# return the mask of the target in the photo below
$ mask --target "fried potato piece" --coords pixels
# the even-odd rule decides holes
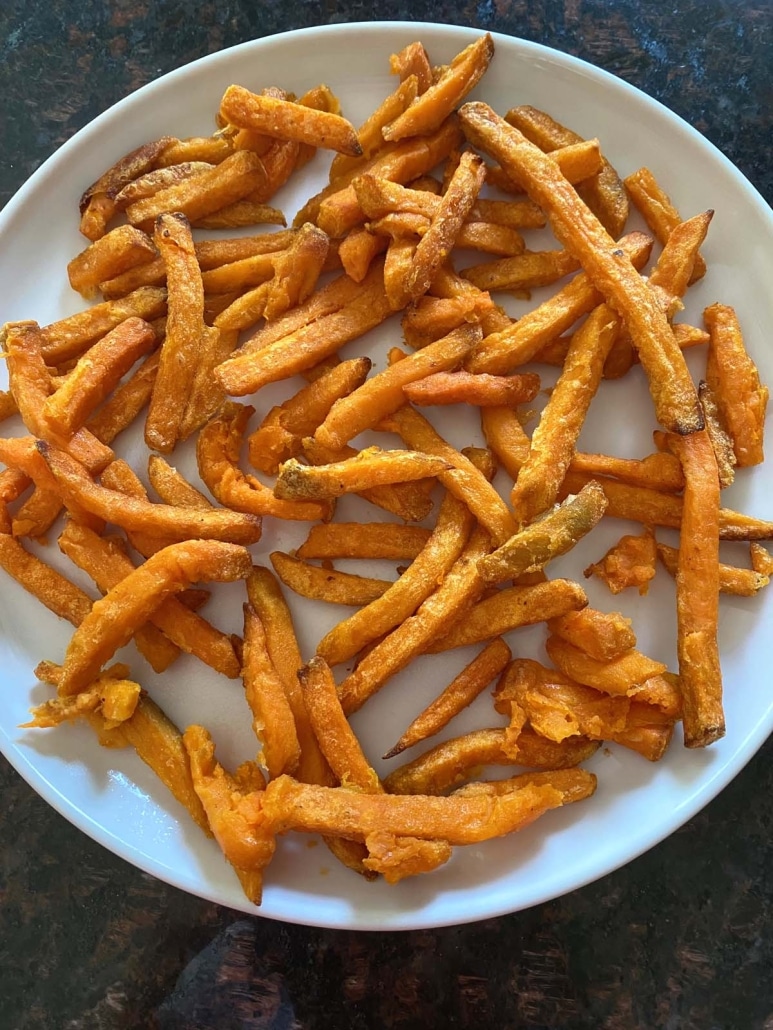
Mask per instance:
[[[539,520],[523,528],[491,554],[481,559],[479,570],[485,582],[492,585],[502,582],[507,579],[514,579],[523,574],[540,570],[554,558],[568,551],[599,522],[607,506],[607,501],[602,488],[591,481],[574,497],[565,501]]]
[[[144,623],[166,598],[186,587],[189,583],[204,580],[231,581],[248,576],[251,566],[249,553],[244,547],[212,540],[207,541],[197,540],[171,545],[154,555],[123,579],[102,598],[95,602],[90,612],[76,630],[68,645],[63,665],[59,693],[64,696],[77,693],[84,688],[116,650],[128,642],[136,628]]]
[[[292,244],[276,258],[274,276],[270,285],[264,313],[267,320],[271,320],[283,314],[290,308],[306,300],[313,290],[325,263],[328,254],[329,242],[327,235],[311,223],[305,223],[299,230]]]
[[[171,212],[181,213],[192,223],[210,215],[228,205],[242,199],[266,183],[266,174],[264,166],[259,156],[247,151],[237,151],[209,170],[197,174],[175,185],[159,191],[151,196],[137,201],[126,208],[126,217],[131,224],[138,226],[151,225],[159,215]]]
[[[79,205],[81,217],[80,232],[89,239],[95,241],[105,234],[109,222],[116,211],[116,198],[123,188],[131,181],[150,171],[163,152],[174,142],[172,137],[163,137],[159,139],[145,144],[125,155],[112,166],[82,194]]]
[[[137,265],[145,264],[155,258],[156,252],[152,242],[145,233],[135,227],[124,225],[116,228],[102,236],[69,262],[67,267],[68,277],[71,287],[87,299],[92,299],[97,296],[99,283],[120,274]]]
[[[368,332],[392,314],[384,288],[381,269],[377,268],[372,280],[360,286],[350,284],[357,293],[356,298],[326,314],[279,337],[259,349],[238,352],[214,371],[227,393],[237,396],[256,392],[260,387],[306,370],[333,354],[344,344]]]
[[[544,346],[572,327],[578,318],[594,309],[603,300],[603,296],[593,285],[585,272],[581,272],[551,297],[514,322],[508,319],[507,323],[490,330],[487,336],[468,358],[465,364],[470,371],[480,373],[505,374],[536,357]],[[651,252],[652,240],[641,233],[631,233],[618,240],[618,247],[628,255],[635,268],[642,268]]]
[[[35,446],[66,506],[76,512],[84,510],[128,530],[145,530],[172,537],[212,539],[237,543],[253,543],[260,538],[261,522],[259,517],[223,509],[214,509],[210,512],[143,501],[100,486],[89,477],[85,469],[67,455],[39,440]]]
[[[352,124],[339,115],[317,110],[271,96],[257,95],[238,85],[228,87],[221,101],[220,114],[228,123],[279,139],[308,144],[316,148],[332,149],[348,155],[358,156],[363,152]]]
[[[569,464],[569,470],[587,476],[601,476],[612,477],[624,483],[670,493],[679,493],[683,489],[684,479],[681,466],[675,456],[667,453],[654,453],[642,459],[623,459],[613,456],[580,452],[575,452]]]
[[[614,595],[630,587],[637,587],[640,595],[645,595],[648,591],[650,581],[654,578],[657,549],[656,540],[650,528],[646,528],[644,532],[636,536],[628,534],[622,537],[604,556],[598,563],[593,563],[584,570],[584,576],[589,579],[593,574],[602,580]]]
[[[401,115],[383,129],[383,138],[388,141],[395,141],[414,136],[425,136],[435,131],[438,127],[480,80],[494,55],[494,43],[489,33],[480,37],[457,55],[440,78],[419,95]]]
[[[205,229],[228,229],[265,224],[287,226],[287,221],[282,211],[260,201],[251,199],[251,193],[247,197],[229,204],[208,215],[196,218],[191,222],[195,227]],[[266,190],[256,190],[254,196],[263,196]]]
[[[166,290],[162,287],[143,287],[119,299],[106,301],[41,328],[41,343],[44,360],[49,365],[56,365],[79,356],[89,345],[128,318],[134,316],[150,321],[166,313]]]
[[[765,414],[769,393],[768,388],[761,384],[756,366],[747,352],[737,315],[732,307],[714,303],[704,311],[704,321],[710,334],[706,378],[716,401],[722,421],[732,440],[738,467],[747,467],[763,462],[763,441]]]
[[[21,543],[8,533],[1,533],[0,538],[0,564],[7,573],[51,611],[78,627],[91,610],[92,598],[55,569],[25,549]]]
[[[90,348],[87,356],[81,358],[66,378],[46,400],[43,406],[43,418],[64,434],[73,434],[83,427],[92,413],[111,393],[136,361],[156,345],[156,334],[147,322],[135,317],[125,320],[103,337]]]
[[[300,746],[297,735],[294,718],[282,681],[269,655],[265,631],[262,621],[250,604],[244,604],[244,643],[242,673],[245,695],[253,715],[253,729],[261,745],[259,760],[266,768],[271,779],[296,770],[300,759]]]
[[[359,576],[342,572],[333,569],[312,565],[292,555],[276,551],[269,556],[275,571],[282,582],[299,595],[331,603],[355,606],[367,605],[384,594],[391,585],[391,581]]]
[[[631,627],[631,621],[618,612],[607,613],[588,607],[580,611],[571,613],[549,620],[548,625],[550,632],[600,661],[612,660],[636,646],[636,637]]]
[[[199,172],[208,170],[213,162],[198,160],[189,160],[175,164],[158,167],[134,179],[121,189],[115,198],[116,207],[119,211],[135,201],[152,195],[162,189],[176,184]]]
[[[496,593],[464,609],[446,632],[433,641],[426,649],[426,653],[438,653],[458,647],[482,642],[504,634],[516,628],[537,623],[583,608],[587,603],[587,597],[579,584],[563,578],[521,586],[514,586]]]
[[[599,661],[571,644],[555,636],[550,636],[546,643],[546,650],[551,660],[558,669],[571,679],[609,694],[627,695],[636,687],[656,676],[660,676],[668,670],[663,663],[651,659],[633,648],[614,659]]]
[[[441,504],[436,524],[425,546],[410,566],[379,600],[373,602],[339,623],[324,636],[317,646],[317,653],[333,666],[348,660],[370,643],[407,621],[445,578],[461,555],[473,526],[473,518],[463,501],[448,493]]]
[[[418,557],[430,538],[432,532],[424,527],[385,522],[361,523],[330,523],[311,526],[308,537],[296,551],[297,557],[304,559],[355,559],[359,558],[404,561],[412,561]]]
[[[599,742],[580,737],[568,738],[559,744],[540,736],[528,728],[521,731],[518,740],[518,759],[514,759],[506,744],[506,730],[502,728],[477,730],[441,743],[410,762],[394,770],[382,782],[389,793],[411,795],[438,795],[471,779],[483,766],[492,765],[510,766],[515,765],[552,770],[569,769],[590,758],[599,748]]]
[[[448,370],[460,364],[466,354],[481,338],[481,329],[473,326],[465,326],[453,331],[442,339],[403,359],[369,379],[354,391],[334,403],[328,415],[314,435],[324,447],[339,448],[366,429],[371,428],[383,418],[395,412],[404,402],[403,387],[426,377],[428,373]]]
[[[513,166],[528,183],[530,196],[547,211],[556,237],[582,264],[589,277],[617,313],[624,318],[648,378],[658,420],[668,430],[686,434],[703,429],[703,419],[694,385],[667,319],[654,294],[628,261],[621,260],[613,240],[592,213],[577,198],[576,193],[550,161],[516,129],[500,119],[485,104],[466,104],[461,115],[463,126],[471,141],[494,153],[508,167]]]
[[[304,438],[313,434],[325,418],[334,402],[350,393],[363,383],[372,365],[370,358],[362,357],[342,362],[303,388],[296,394],[269,412],[258,427],[248,438],[249,460],[254,467],[267,474],[276,474],[280,463],[292,457],[297,457],[302,451]]]
[[[159,455],[151,454],[148,458],[148,477],[150,484],[164,503],[179,507],[199,508],[204,510],[213,508],[212,503],[199,490],[186,480],[180,472]]]
[[[243,472],[238,464],[239,457],[247,424],[254,411],[252,407],[229,402],[198,434],[196,449],[198,469],[203,482],[217,500],[228,508],[257,516],[267,515],[292,520],[313,521],[329,516],[329,506],[325,504],[286,499],[254,477]]]
[[[388,759],[417,744],[440,731],[460,712],[470,705],[503,670],[512,657],[510,649],[501,638],[496,638],[484,648],[416,718],[397,742],[383,757]]]
[[[460,371],[452,373],[434,373],[417,382],[410,384],[403,389],[408,400],[419,406],[427,406],[453,404],[469,404],[482,407],[489,406],[514,405],[534,400],[541,386],[538,375],[528,373],[502,377],[490,376],[485,374],[477,375]]]
[[[718,643],[719,545],[719,503],[720,491],[716,457],[706,432],[673,442],[685,474],[684,502],[676,576],[677,622],[677,648],[683,705],[684,740],[687,747],[704,747],[721,738],[726,731],[722,702],[722,681]]]
[[[602,158],[602,167],[592,180],[583,183],[577,191],[611,236],[616,237],[622,232],[627,220],[629,208],[628,199],[624,185],[616,171],[606,159]],[[541,111],[527,105],[522,105],[508,111],[505,117],[507,122],[515,126],[532,142],[548,153],[555,153],[558,149],[571,146],[580,142],[582,138]]]
[[[699,399],[703,410],[707,433],[711,442],[717,462],[720,487],[725,488],[734,482],[737,461],[732,440],[725,428],[722,421],[713,391],[706,381],[701,381],[698,387]],[[675,458],[671,453],[668,457]]]
[[[51,728],[91,713],[100,712],[105,720],[106,729],[113,729],[133,715],[140,697],[140,685],[131,681],[106,676],[97,678],[94,684],[78,695],[52,699],[29,710],[33,717],[28,723],[21,724],[19,728]]]
[[[491,533],[494,546],[499,546],[512,536],[517,528],[510,511],[497,492],[470,459],[447,443],[421,414],[405,405],[380,426],[385,430],[398,433],[408,446],[443,459],[454,467],[438,475],[439,482],[468,506],[478,520]]]
[[[579,261],[565,250],[550,250],[548,251],[525,251],[514,256],[465,268],[460,274],[479,289],[487,291],[505,291],[517,293],[552,284],[579,269]]]
[[[624,185],[631,200],[661,244],[665,244],[678,225],[682,224],[682,219],[667,194],[662,188],[651,170],[645,166],[625,178]],[[694,268],[690,276],[691,283],[701,279],[706,271],[706,264],[701,256],[697,255],[694,262]]]
[[[390,72],[399,76],[402,84],[413,76],[417,79],[416,87],[418,93],[424,93],[433,84],[433,73],[426,50],[421,42],[415,41],[405,47],[397,53],[390,56]]]
[[[719,592],[737,596],[752,596],[768,585],[769,581],[769,576],[754,570],[726,564],[719,563]],[[658,542],[657,549],[659,559],[668,572],[675,578],[678,566],[678,549]]]
[[[169,596],[149,615],[149,622],[160,630],[179,648],[197,657],[216,671],[230,678],[237,678],[241,669],[231,639],[182,603],[179,597]],[[59,538],[60,549],[78,566],[92,577],[102,593],[106,594],[135,570],[132,562],[120,547],[76,523],[68,522]]]
[[[375,258],[387,249],[387,240],[374,234],[364,227],[357,227],[349,232],[345,238],[340,242],[339,255],[343,268],[349,278],[358,283],[363,282]]]
[[[437,476],[452,466],[445,459],[417,451],[399,450],[382,450],[376,446],[360,451],[356,456],[326,465],[304,465],[296,459],[289,459],[281,465],[274,489],[275,496],[283,500],[297,502],[321,502],[350,493],[359,493],[374,487]]]
[[[535,786],[527,785],[503,794],[465,797],[415,797],[355,792],[344,787],[327,788],[301,784],[288,777],[283,777],[269,784],[263,798],[263,810],[280,830],[295,829],[304,832],[336,833],[352,839],[368,841],[369,835],[387,833],[429,840],[443,839],[454,845],[475,843],[522,829],[550,808],[560,807],[564,802],[564,794],[549,784]],[[587,794],[595,788],[595,777],[588,776]]]

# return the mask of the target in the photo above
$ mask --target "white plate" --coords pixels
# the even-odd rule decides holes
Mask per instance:
[[[518,910],[560,895],[617,868],[670,834],[717,794],[753,755],[773,727],[773,701],[768,686],[773,600],[767,593],[756,599],[723,599],[721,633],[728,729],[726,738],[704,753],[686,752],[676,740],[664,761],[654,766],[621,748],[602,749],[589,765],[600,777],[595,798],[547,816],[524,832],[482,847],[460,848],[446,868],[396,887],[367,883],[338,866],[325,849],[301,837],[285,838],[267,876],[262,915],[312,925],[369,929],[402,929],[460,923]],[[346,115],[358,124],[393,86],[388,55],[419,37],[435,63],[446,62],[478,34],[469,29],[409,23],[371,23],[310,29],[249,43],[195,62],[145,87],[98,118],[60,149],[27,183],[0,217],[0,281],[13,285],[0,300],[0,321],[32,317],[44,324],[83,306],[66,284],[65,264],[84,244],[77,231],[77,201],[83,189],[122,153],[162,134],[208,134],[221,93],[233,81],[255,88],[275,84],[300,92],[323,80],[341,97]],[[764,379],[773,382],[773,357],[766,339],[773,321],[773,224],[770,211],[749,183],[698,133],[653,100],[603,71],[537,45],[498,35],[494,62],[477,93],[501,112],[518,103],[538,105],[586,136],[599,136],[606,154],[624,175],[647,163],[664,183],[684,216],[710,207],[717,210],[705,250],[710,272],[689,298],[685,317],[698,324],[703,306],[716,300],[735,305]],[[132,753],[101,750],[84,725],[34,733],[17,729],[30,704],[47,696],[31,673],[39,658],[61,659],[70,630],[3,578],[0,623],[3,687],[0,702],[0,744],[8,759],[38,792],[70,821],[127,861],[189,892],[252,913],[222,856]],[[199,720],[213,730],[226,763],[255,751],[239,683],[213,679],[191,659],[182,659],[165,677],[157,678],[131,653],[136,674],[179,725]],[[457,653],[442,660],[422,661],[393,682],[355,718],[369,756],[375,762],[433,693],[450,678],[465,656]],[[653,417],[641,373],[636,369],[625,381],[604,385],[604,407],[594,407],[581,445],[627,455],[648,453]],[[632,616],[642,649],[674,665],[673,587],[662,573],[647,598],[614,597],[590,583],[591,602],[608,610],[621,609]],[[741,474],[724,502],[759,516],[770,515],[770,465]],[[624,522],[600,526],[563,565],[576,575],[626,529]],[[338,613],[294,602],[306,655]],[[323,177],[328,159],[323,156],[279,200],[290,215]],[[233,585],[220,591],[214,617],[222,628],[238,630],[239,590]],[[486,694],[446,735],[498,722]],[[255,555],[299,542],[301,528],[268,527]],[[518,653],[538,655],[543,632],[532,629],[516,637]],[[458,446],[476,437],[451,417],[444,425]],[[400,341],[396,323],[373,335],[373,348]],[[259,414],[290,388],[287,384],[257,397]],[[137,440],[124,443],[121,453],[139,456]],[[177,463],[192,473],[190,453]]]

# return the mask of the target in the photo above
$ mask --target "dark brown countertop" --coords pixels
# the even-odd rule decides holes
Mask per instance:
[[[515,915],[461,927],[411,933],[369,934],[308,929],[248,917],[186,895],[125,864],[72,827],[36,796],[3,759],[0,764],[3,804],[0,813],[0,1026],[15,1030],[118,1028],[335,1028],[488,1027],[538,1030],[662,1028],[672,1030],[772,1030],[773,1020],[773,745],[770,740],[729,788],[679,832],[630,865],[564,898]],[[636,85],[683,116],[723,150],[769,201],[773,200],[773,8],[770,0],[677,0],[668,5],[645,0],[488,0],[478,3],[316,0],[202,2],[194,8],[178,0],[6,0],[0,11],[0,123],[4,145],[0,169],[0,203],[4,203],[44,159],[90,119],[128,93],[174,67],[236,43],[277,31],[330,22],[386,18],[453,22],[522,36],[585,58]]]

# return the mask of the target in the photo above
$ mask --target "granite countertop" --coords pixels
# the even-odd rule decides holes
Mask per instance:
[[[386,934],[315,930],[245,916],[182,893],[127,865],[75,829],[51,809],[1,759],[0,864],[0,1026],[15,1030],[119,1028],[305,1028],[491,1027],[536,1030],[663,1028],[685,1030],[772,1030],[773,1020],[773,741],[769,741],[731,785],[687,826],[626,867],[562,899],[510,916],[450,929]],[[773,4],[764,0],[502,0],[480,2],[328,0],[203,0],[194,10],[181,0],[5,0],[0,9],[0,123],[4,145],[0,171],[0,204],[4,204],[40,163],[84,124],[126,94],[175,67],[233,44],[286,29],[333,22],[382,18],[452,22],[521,36],[587,59],[648,92],[692,123],[720,148],[771,202],[773,194]]]

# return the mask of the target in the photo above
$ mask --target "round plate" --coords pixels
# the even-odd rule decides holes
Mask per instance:
[[[752,756],[773,727],[773,701],[767,685],[773,606],[767,592],[756,598],[722,598],[721,633],[728,735],[705,753],[688,752],[677,739],[657,766],[619,748],[602,748],[589,765],[600,777],[594,798],[548,815],[519,834],[478,847],[460,848],[445,868],[394,887],[365,881],[339,866],[321,843],[298,835],[284,838],[267,873],[262,915],[311,925],[368,929],[406,929],[466,922],[518,910],[565,893],[618,867],[666,837],[716,795]],[[388,56],[416,38],[423,41],[434,63],[445,63],[479,33],[461,28],[409,23],[371,23],[310,29],[252,42],[195,62],[137,91],[82,130],[38,170],[0,217],[0,281],[15,284],[0,300],[0,321],[33,318],[44,324],[84,306],[66,283],[66,262],[84,246],[77,227],[77,201],[83,189],[122,154],[161,134],[202,135],[211,133],[219,98],[232,81],[254,89],[277,84],[297,93],[325,81],[341,99],[345,115],[358,125],[395,84],[388,71]],[[765,343],[773,318],[773,224],[770,211],[749,183],[705,139],[666,109],[623,82],[586,64],[534,44],[496,35],[496,56],[476,94],[501,112],[523,102],[542,108],[586,137],[599,136],[605,153],[623,176],[647,164],[668,190],[684,217],[711,207],[716,213],[704,251],[710,271],[688,298],[684,319],[699,325],[703,306],[717,300],[735,306],[764,380],[773,381],[773,354]],[[32,671],[42,657],[61,660],[71,630],[5,578],[0,603],[0,648],[4,681],[0,706],[0,746],[13,765],[44,798],[77,826],[127,861],[193,894],[253,913],[224,858],[134,754],[101,749],[86,726],[72,725],[48,732],[19,730],[30,706],[48,695]],[[256,751],[240,684],[212,676],[185,656],[163,677],[157,677],[127,648],[134,673],[179,726],[199,721],[213,730],[223,762],[234,763]],[[453,652],[443,658],[419,661],[389,684],[354,720],[367,754],[379,770],[389,767],[378,759],[428,701],[471,656]],[[653,416],[643,376],[638,368],[622,381],[604,384],[582,436],[581,447],[640,457],[652,449]],[[671,581],[661,572],[647,597],[613,596],[593,583],[587,585],[592,604],[631,615],[642,650],[675,666],[674,596]],[[763,517],[773,484],[768,465],[741,473],[723,503]],[[581,570],[630,527],[609,519],[554,569],[581,579]],[[343,611],[292,598],[305,656]],[[322,154],[276,200],[290,217],[324,179],[330,156]],[[219,589],[205,612],[224,630],[238,631],[241,595],[237,584]],[[500,722],[486,693],[447,729],[445,736]],[[304,527],[268,524],[255,559],[298,544]],[[454,413],[439,422],[456,446],[481,442],[475,423]],[[367,349],[382,360],[385,346],[401,340],[395,320],[349,350]],[[541,655],[542,627],[520,632],[512,641],[519,655]],[[260,393],[258,416],[297,386],[287,383]],[[121,443],[121,455],[144,462],[139,433]],[[196,475],[191,453],[185,450],[174,460],[187,474]],[[744,561],[741,547],[734,546],[729,560]],[[54,545],[48,559],[66,568]],[[690,355],[698,375],[704,356]]]

